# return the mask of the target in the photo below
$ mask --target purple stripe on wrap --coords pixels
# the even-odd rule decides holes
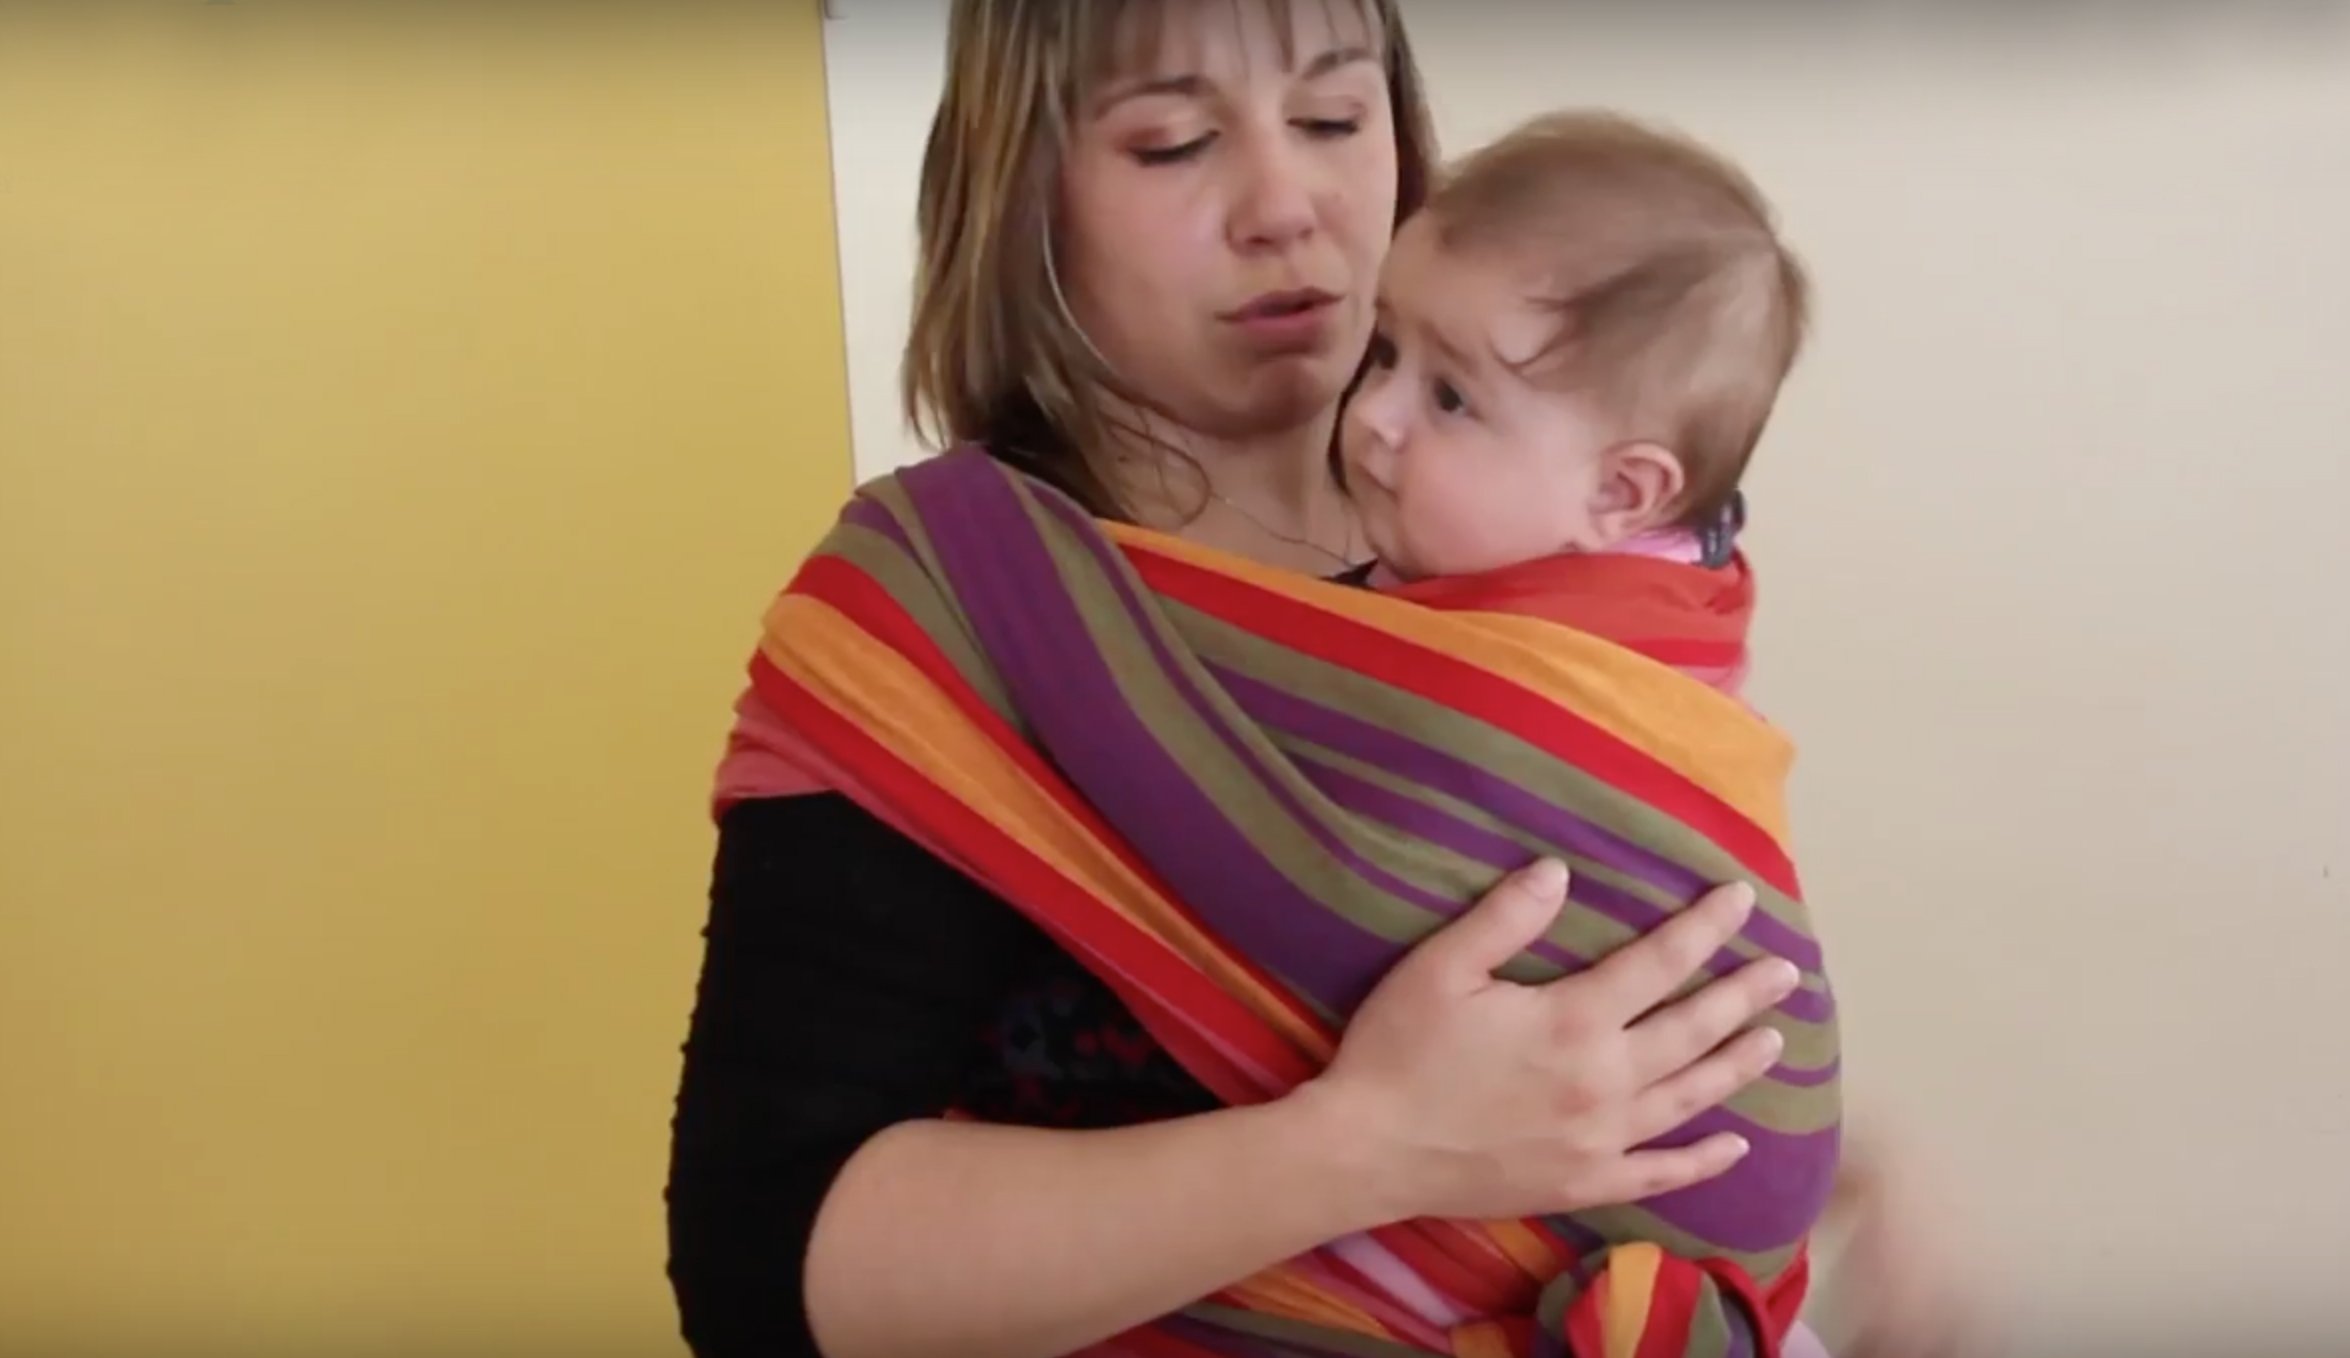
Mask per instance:
[[[869,496],[858,496],[851,499],[840,515],[840,522],[876,532],[887,537],[900,547],[911,549],[910,537],[896,516],[887,505]]]
[[[1727,1292],[1717,1289],[1724,1327],[1728,1332],[1724,1358],[1755,1358],[1755,1328],[1758,1318],[1749,1316],[1741,1303]]]
[[[1691,901],[1716,885],[1686,867],[1610,832],[1473,763],[1384,727],[1218,665],[1213,667],[1217,679],[1259,723],[1346,755],[1482,809],[1517,828],[1575,854],[1645,882],[1674,897]],[[1744,936],[1764,951],[1788,959],[1807,972],[1818,972],[1823,961],[1817,941],[1759,910],[1751,917]],[[1636,901],[1638,916],[1618,921],[1643,930],[1666,918],[1664,910]]]
[[[1044,507],[1072,530],[1077,542],[1093,556],[1169,684],[1206,729],[1211,730],[1299,828],[1336,862],[1378,891],[1446,920],[1458,915],[1466,903],[1411,882],[1383,868],[1355,848],[1304,801],[1273,768],[1270,761],[1283,758],[1276,752],[1268,756],[1249,745],[1214,705],[1150,621],[1150,610],[1129,575],[1122,555],[1074,505],[1057,497],[1043,501]],[[1380,937],[1319,898],[1307,895],[1338,929],[1351,928],[1378,945],[1378,962],[1371,968],[1335,978],[1333,987],[1307,993],[1339,1014],[1349,1014],[1405,950],[1402,944]],[[1249,914],[1254,903],[1237,899],[1221,899],[1211,906],[1185,898],[1197,915],[1221,930],[1231,917]],[[1308,959],[1273,957],[1268,963],[1283,974],[1295,978]],[[1167,843],[1161,851],[1169,857],[1187,853],[1181,844]]]
[[[1085,626],[1057,568],[1015,488],[991,466],[950,456],[901,474],[934,547],[982,644],[1044,748],[1093,805],[1145,852],[1176,892],[1226,943],[1344,1013],[1399,954],[1397,946],[1357,928],[1281,875],[1241,828],[1209,798],[1127,702]],[[1715,1107],[1657,1143],[1682,1145],[1723,1129],[1745,1136],[1755,1150],[1724,1176],[1644,1204],[1675,1227],[1730,1251],[1767,1251],[1800,1237],[1823,1207],[1838,1140],[1835,1129],[1793,1136],[1765,1129],[1723,1108]],[[1535,799],[1446,756],[1452,768],[1434,778],[1415,772],[1419,747],[1347,717],[1328,716],[1364,730],[1348,740],[1314,739],[1459,793],[1464,769],[1478,805]],[[1100,557],[1111,551],[1079,513],[1052,496],[1041,503],[1081,526],[1080,538]],[[1170,664],[1161,642],[1145,627],[1155,654],[1187,701],[1201,709],[1203,700]],[[1139,606],[1114,563],[1104,562],[1130,610]],[[1200,713],[1229,745],[1236,742],[1212,712]]]
[[[1488,830],[1305,755],[1290,755],[1290,762],[1337,807],[1358,817],[1387,824],[1410,835],[1506,873],[1533,860],[1531,852]],[[1589,965],[1589,960],[1547,939],[1537,940],[1529,951],[1566,971],[1578,971]],[[1447,916],[1456,916],[1466,908],[1466,901],[1450,905]],[[1570,896],[1580,896],[1587,885],[1578,879],[1571,887]]]
[[[1765,1252],[1801,1239],[1824,1212],[1838,1158],[1841,1131],[1834,1126],[1803,1133],[1784,1133],[1762,1127],[1718,1105],[1647,1145],[1653,1148],[1688,1145],[1720,1132],[1735,1132],[1753,1147],[1733,1168],[1714,1179],[1641,1202],[1640,1207],[1677,1228],[1728,1252]]]
[[[1671,1226],[1727,1253],[1759,1253],[1782,1248],[1801,1239],[1823,1214],[1839,1157],[1841,1128],[1833,1125],[1812,1132],[1784,1133],[1765,1128],[1718,1105],[1667,1134],[1644,1143],[1640,1150],[1686,1146],[1726,1130],[1744,1137],[1753,1149],[1729,1170],[1711,1180],[1638,1202],[1638,1206]],[[1543,1220],[1579,1250],[1578,1267],[1590,1270],[1601,1246],[1599,1237],[1569,1216],[1552,1215]]]
[[[1305,995],[1347,1013],[1400,955],[1400,948],[1357,927],[1287,879],[1173,756],[1126,699],[1059,576],[1058,568],[1014,487],[991,467],[957,458],[940,458],[901,474],[965,614],[1040,746],[1080,791],[1159,871],[1178,896],[1230,946],[1281,976]]]
[[[1294,763],[1335,803],[1353,814],[1395,827],[1409,835],[1504,872],[1526,863],[1530,853],[1510,839],[1451,813],[1300,753],[1291,756]],[[1614,885],[1579,875],[1571,881],[1569,898],[1594,912],[1642,933],[1668,918],[1671,913]],[[1804,988],[1778,1006],[1788,1017],[1804,1023],[1826,1022],[1835,1011],[1827,993]],[[1591,961],[1545,939],[1533,951],[1539,956],[1571,971],[1585,968]],[[1721,977],[1747,964],[1750,959],[1723,948],[1707,963],[1707,973]],[[1822,1084],[1834,1074],[1789,1069],[1788,1084]]]

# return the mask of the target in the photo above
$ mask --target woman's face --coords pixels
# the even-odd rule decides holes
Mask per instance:
[[[1366,348],[1378,275],[1394,224],[1398,154],[1378,31],[1355,5],[1261,0],[1171,0],[1133,10],[1161,26],[1150,67],[1118,73],[1080,113],[1064,170],[1057,243],[1061,279],[1076,318],[1130,395],[1192,432],[1237,440],[1292,429],[1330,414]]]

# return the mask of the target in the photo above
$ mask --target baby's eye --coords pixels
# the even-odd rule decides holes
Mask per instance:
[[[1372,366],[1383,369],[1393,367],[1397,357],[1397,351],[1392,341],[1383,333],[1374,331],[1367,352],[1367,358]]]
[[[1433,387],[1434,400],[1439,410],[1445,413],[1457,413],[1466,409],[1466,401],[1455,387],[1443,380],[1438,380]]]

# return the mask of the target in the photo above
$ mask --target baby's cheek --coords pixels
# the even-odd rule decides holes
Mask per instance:
[[[1426,570],[1433,574],[1460,574],[1476,570],[1485,551],[1484,540],[1495,526],[1479,513],[1473,500],[1458,494],[1455,487],[1446,487],[1451,493],[1426,494],[1419,499],[1408,530]]]
[[[1514,494],[1456,505],[1462,516],[1456,541],[1474,544],[1474,570],[1488,570],[1520,564],[1555,552],[1563,533],[1557,508],[1535,492],[1521,486]]]

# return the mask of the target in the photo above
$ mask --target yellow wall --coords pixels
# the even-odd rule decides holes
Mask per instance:
[[[849,461],[816,0],[758,7],[443,7],[258,5],[58,6],[0,30],[0,1342],[8,1352],[675,1352],[662,1260],[661,1187],[675,1066],[696,960],[709,837],[699,802],[760,606],[848,489]]]

